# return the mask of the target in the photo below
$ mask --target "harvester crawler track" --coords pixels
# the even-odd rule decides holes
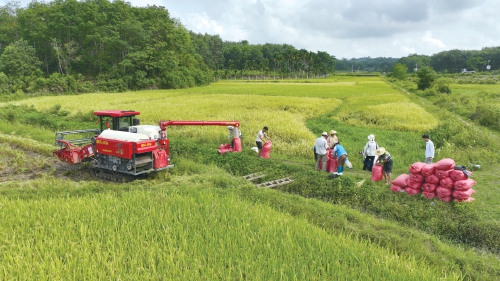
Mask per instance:
[[[130,182],[138,178],[131,175],[130,175],[108,171],[92,168],[91,170],[91,174],[93,177],[107,181],[114,182]]]

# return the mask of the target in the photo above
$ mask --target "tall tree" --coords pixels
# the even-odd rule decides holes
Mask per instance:
[[[417,75],[419,79],[417,83],[417,86],[419,90],[424,90],[431,87],[433,82],[435,79],[436,75],[434,70],[430,67],[422,67],[417,71]]]
[[[407,74],[408,68],[406,65],[400,63],[396,63],[392,70],[392,76],[400,80],[404,80],[405,79]]]
[[[0,54],[6,46],[19,39],[18,28],[16,17],[16,12],[19,8],[19,2],[9,2],[4,6],[0,6]]]
[[[7,76],[11,76],[15,78],[22,78],[26,76],[30,76],[34,74],[39,70],[40,62],[36,56],[34,48],[29,45],[27,41],[21,39],[17,41],[6,47],[4,51],[0,57],[0,72],[4,72]]]

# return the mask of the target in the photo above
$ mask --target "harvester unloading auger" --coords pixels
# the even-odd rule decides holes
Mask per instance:
[[[160,121],[158,125],[141,125],[136,117],[140,112],[129,110],[125,111],[119,110],[104,110],[93,112],[98,118],[99,129],[95,129],[59,132],[56,133],[56,144],[61,148],[53,152],[60,160],[75,164],[90,160],[94,174],[98,177],[110,180],[120,180],[125,177],[133,178],[137,176],[174,167],[171,163],[169,143],[166,130],[168,126],[233,126],[234,137],[230,148],[225,144],[222,153],[229,152],[241,152],[241,141],[239,131],[240,121]]]

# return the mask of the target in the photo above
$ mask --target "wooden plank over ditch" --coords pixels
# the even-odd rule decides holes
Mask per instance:
[[[257,179],[262,178],[266,176],[266,174],[264,174],[261,172],[258,172],[250,174],[242,177],[245,179],[251,181]]]
[[[254,185],[259,188],[270,188],[287,184],[288,184],[294,181],[288,177],[280,179],[279,179],[266,182],[259,184]]]

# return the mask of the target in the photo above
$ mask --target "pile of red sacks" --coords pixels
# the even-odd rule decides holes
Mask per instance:
[[[391,190],[395,192],[405,192],[413,196],[420,193],[429,200],[437,196],[441,201],[446,202],[453,200],[460,202],[464,201],[469,202],[475,200],[470,196],[476,192],[471,188],[476,182],[468,177],[473,174],[461,166],[455,166],[454,160],[449,158],[445,158],[433,164],[426,164],[421,162],[417,162],[411,165],[409,170],[411,174],[402,174],[392,181]]]

